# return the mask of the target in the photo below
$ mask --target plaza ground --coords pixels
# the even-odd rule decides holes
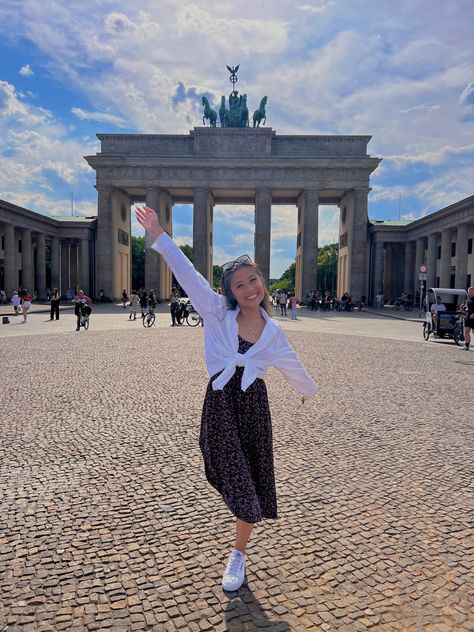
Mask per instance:
[[[420,322],[367,313],[344,314],[298,311],[299,321],[280,318],[291,342],[319,386],[319,394],[304,405],[279,372],[270,369],[267,382],[273,419],[279,517],[256,525],[248,549],[247,581],[237,593],[224,594],[219,583],[233,540],[234,520],[215,491],[206,483],[198,444],[199,420],[207,380],[202,351],[203,328],[170,328],[166,304],[159,306],[156,327],[144,330],[140,320],[128,323],[128,311],[114,305],[95,305],[89,331],[75,332],[75,316],[68,308],[55,323],[36,305],[26,325],[17,324],[21,317],[10,317],[11,324],[0,326],[1,378],[0,465],[2,504],[0,536],[0,629],[12,632],[63,630],[138,630],[208,632],[267,630],[274,632],[391,630],[438,632],[474,630],[472,501],[473,419],[469,397],[474,378],[474,352],[461,352],[452,341],[423,341]]]

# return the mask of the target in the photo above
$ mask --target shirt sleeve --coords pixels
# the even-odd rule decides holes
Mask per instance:
[[[285,377],[298,393],[308,399],[314,396],[317,391],[317,385],[304,368],[296,353],[289,343],[284,333],[280,329],[278,337],[278,360],[275,366]]]
[[[225,298],[213,291],[208,282],[200,273],[198,273],[190,261],[166,232],[163,232],[150,247],[161,255],[170,267],[179,283],[184,289],[191,300],[193,306],[202,318],[206,318],[206,314],[213,313],[219,308],[223,307],[225,302]]]

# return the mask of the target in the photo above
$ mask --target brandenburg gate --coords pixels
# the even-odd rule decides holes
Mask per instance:
[[[193,260],[198,271],[212,283],[213,247],[213,208],[219,204],[249,204],[255,207],[254,256],[268,282],[270,268],[271,210],[274,204],[294,205],[297,211],[296,258],[296,293],[299,300],[317,286],[318,210],[320,205],[338,205],[340,210],[338,281],[338,296],[347,290],[355,297],[368,290],[369,260],[367,247],[369,178],[381,160],[366,153],[370,136],[277,135],[270,127],[197,127],[186,135],[98,135],[102,151],[85,159],[96,172],[96,188],[98,192],[98,217],[96,243],[96,289],[113,298],[119,297],[123,288],[131,289],[131,205],[141,202],[157,210],[163,227],[172,235],[172,206],[177,203],[193,205]],[[170,297],[171,272],[156,252],[146,249],[145,284],[163,298]]]

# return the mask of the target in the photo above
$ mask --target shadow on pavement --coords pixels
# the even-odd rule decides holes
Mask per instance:
[[[225,611],[225,620],[227,627],[227,632],[256,632],[260,630],[270,630],[273,632],[291,632],[291,626],[284,620],[269,619],[267,613],[248,586],[245,584],[236,592],[229,592],[229,602]]]

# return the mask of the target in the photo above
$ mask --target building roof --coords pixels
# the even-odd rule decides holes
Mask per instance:
[[[51,216],[52,219],[62,222],[80,222],[89,223],[97,220],[97,216],[89,217],[64,216]]]
[[[369,223],[376,226],[387,226],[400,227],[405,226],[413,222],[411,221],[413,220],[369,220]]]

